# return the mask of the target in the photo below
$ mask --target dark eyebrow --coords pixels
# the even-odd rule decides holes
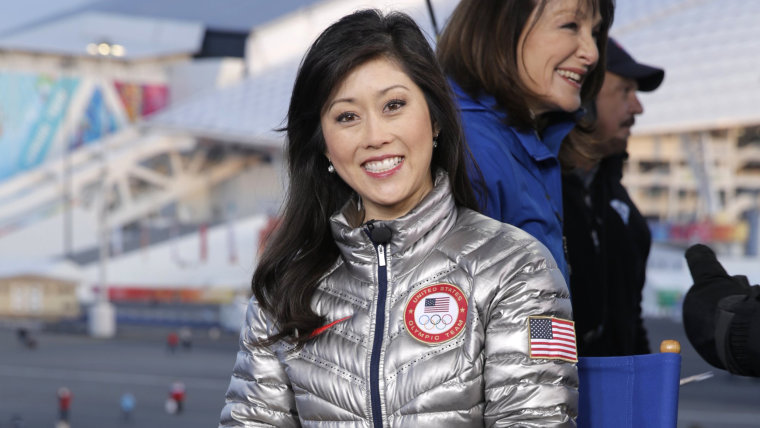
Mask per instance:
[[[398,88],[402,88],[406,90],[410,90],[407,87],[401,84],[397,84],[388,87],[381,91],[380,90],[380,94],[384,94],[388,92],[393,89]]]
[[[576,19],[581,19],[588,13],[583,9],[579,7],[577,9],[576,7],[574,14]],[[593,23],[595,31],[596,30],[598,30],[601,25],[603,21],[603,20],[600,14],[597,19],[593,21],[595,22]],[[560,15],[563,13],[574,13],[569,10],[563,10],[557,13]]]
[[[349,98],[341,98],[333,100],[327,107],[325,111],[329,111],[334,105],[338,103],[343,102],[352,103],[356,99],[348,97]],[[410,89],[405,86],[401,84],[395,84],[397,85],[392,85],[386,88],[379,91],[378,94],[383,95],[392,90],[398,88],[404,89],[408,91]]]
[[[345,102],[352,103],[354,100],[354,98],[339,98],[341,99],[336,99],[331,102],[326,108],[325,111],[329,111],[334,105],[341,102]]]

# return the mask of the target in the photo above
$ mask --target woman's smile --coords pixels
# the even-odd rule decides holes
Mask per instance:
[[[403,156],[389,156],[381,159],[375,159],[364,162],[363,167],[371,176],[380,177],[385,177],[391,175],[400,168],[404,158]]]

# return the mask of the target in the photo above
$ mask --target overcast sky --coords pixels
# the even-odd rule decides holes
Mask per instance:
[[[246,31],[251,28],[307,5],[320,1],[318,0],[137,0],[0,0],[0,37],[12,31],[33,23],[85,8],[91,10],[186,20],[203,21],[210,29],[222,29]]]

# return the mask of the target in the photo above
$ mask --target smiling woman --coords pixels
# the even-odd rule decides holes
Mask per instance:
[[[466,167],[470,160],[449,86],[424,35],[407,15],[368,10],[347,16],[325,30],[306,53],[295,82],[286,123],[289,186],[281,223],[264,252],[252,279],[252,294],[220,426],[309,426],[436,427],[512,425],[573,426],[577,403],[576,352],[567,291],[553,258],[537,240],[520,230],[478,214]]]
[[[595,98],[604,77],[603,56],[614,7],[613,0],[462,0],[450,18],[438,44],[438,56],[451,81],[459,104],[468,144],[481,170],[486,196],[479,201],[480,209],[490,217],[522,228],[547,246],[567,280],[568,272],[563,242],[561,172],[558,156],[561,143],[583,113],[579,106]]]
[[[531,15],[532,27],[526,28],[521,32],[517,47],[518,73],[520,79],[535,97],[527,103],[530,110],[534,115],[541,115],[553,111],[573,112],[580,108],[582,84],[587,75],[596,66],[599,56],[596,40],[602,20],[601,15],[592,4],[584,3],[577,0],[555,0],[547,3],[542,11],[534,9]]]
[[[360,197],[365,207],[364,219],[391,220],[401,216],[417,205],[433,187],[430,169],[433,151],[434,131],[425,97],[422,91],[397,64],[384,56],[364,63],[348,74],[328,104],[329,108],[322,114],[321,123],[327,149],[326,154],[338,174]]]

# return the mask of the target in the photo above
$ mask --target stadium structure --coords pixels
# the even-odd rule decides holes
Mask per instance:
[[[263,235],[273,227],[285,185],[282,154],[284,136],[275,130],[283,124],[295,73],[306,48],[321,30],[344,14],[363,7],[407,10],[435,43],[436,32],[457,4],[457,0],[408,0],[364,2],[338,0],[273,2],[176,0],[119,2],[115,1],[73,0],[39,8],[48,14],[0,23],[0,156],[0,279],[26,277],[23,287],[7,288],[17,303],[0,316],[36,316],[47,312],[55,293],[28,291],[36,284],[28,278],[78,278],[77,299],[85,305],[109,302],[116,312],[102,317],[124,322],[223,324],[237,329]],[[758,195],[760,191],[760,111],[753,102],[760,98],[758,67],[760,3],[741,0],[618,0],[612,33],[638,60],[666,68],[666,79],[656,92],[640,95],[646,111],[635,125],[624,182],[652,226],[657,244],[652,255],[644,307],[649,314],[672,314],[690,281],[682,256],[684,246],[693,241],[711,242],[733,258],[726,265],[759,281],[750,265],[757,254]],[[107,324],[94,334],[109,335],[114,329]]]
[[[291,1],[275,5],[229,0],[221,2],[184,1],[80,2],[74,7],[0,32],[0,91],[6,94],[0,102],[2,126],[0,172],[0,252],[8,265],[0,277],[27,279],[11,283],[8,293],[13,303],[0,316],[54,318],[61,315],[50,301],[70,301],[70,296],[58,296],[63,287],[41,279],[76,277],[81,285],[76,292],[94,336],[112,336],[118,322],[155,322],[182,325],[220,325],[238,329],[258,251],[265,235],[273,226],[285,185],[282,170],[283,134],[275,130],[283,123],[297,66],[309,43],[332,21],[363,5],[353,1]],[[431,26],[425,1],[410,0],[392,3],[413,15],[424,26]],[[366,2],[363,7],[378,6],[378,2]]]

